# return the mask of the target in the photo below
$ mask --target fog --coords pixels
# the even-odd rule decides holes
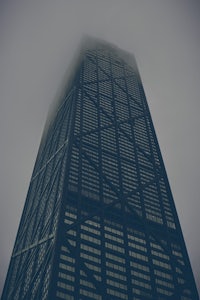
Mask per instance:
[[[200,110],[200,5],[198,1],[175,0],[100,0],[34,0],[1,0],[0,5],[0,64],[1,68],[0,93],[0,140],[1,144],[0,157],[0,254],[0,294],[3,286],[27,191],[49,107],[58,92],[64,76],[77,49],[81,38],[85,34],[106,40],[135,55],[160,146],[179,217],[191,263],[199,292],[200,290],[200,236],[199,232],[200,222],[200,122],[199,114]]]

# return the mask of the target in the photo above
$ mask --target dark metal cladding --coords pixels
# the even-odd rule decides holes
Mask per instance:
[[[164,166],[143,88],[133,56],[105,42],[87,39],[83,45],[74,73],[48,125],[42,140],[32,177],[11,260],[2,298],[13,300],[34,299],[101,300],[110,299],[141,300],[150,299],[197,300],[198,296],[190,264]]]

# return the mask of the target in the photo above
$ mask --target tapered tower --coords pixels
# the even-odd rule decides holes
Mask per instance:
[[[3,293],[3,299],[17,300],[30,299],[104,300],[109,299],[141,300],[150,299],[197,300],[198,296],[190,264],[164,166],[138,70],[133,56],[105,42],[93,40],[86,40],[81,49],[79,57],[62,96],[47,123],[32,176],[28,193],[15,244]]]

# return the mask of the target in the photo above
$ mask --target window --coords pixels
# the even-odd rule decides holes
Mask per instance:
[[[105,242],[105,247],[113,250],[114,251],[121,253],[123,253],[124,255],[125,251],[124,248],[118,246],[107,242]]]
[[[58,274],[58,278],[59,276],[60,278],[68,280],[74,282],[75,279],[74,276],[68,274],[62,273],[64,272],[59,272]]]
[[[98,258],[91,255],[89,255],[85,253],[80,253],[80,257],[84,258],[90,261],[95,262],[99,264],[101,263],[101,260]]]
[[[80,295],[88,296],[86,297],[94,300],[102,300],[102,296],[90,291],[86,290],[85,291],[82,287],[80,290]]]
[[[101,240],[85,234],[81,233],[80,238],[81,236],[81,239],[91,242],[95,244],[100,245],[101,244]]]
[[[141,281],[134,279],[132,279],[132,284],[139,286],[142,286],[140,287],[145,288],[151,290],[151,285],[147,283],[143,282],[145,281]]]
[[[70,291],[74,291],[74,286],[73,286],[69,284],[68,284],[58,281],[57,284],[57,286]]]
[[[124,294],[121,292],[108,288],[107,289],[107,293],[120,299],[126,299],[124,300],[128,299],[128,296],[125,294]]]
[[[105,255],[107,259],[108,258],[112,260],[114,260],[120,263],[125,264],[125,259],[121,257],[114,255],[110,253],[106,253]]]
[[[74,296],[68,294],[58,291],[57,290],[56,295],[57,297],[61,299],[70,300],[74,300]]]
[[[82,244],[81,243],[80,248],[86,251],[88,251],[97,255],[101,255],[101,251],[93,247],[86,245]]]
[[[119,289],[127,290],[127,286],[126,285],[116,281],[110,280],[112,279],[107,279],[106,281],[108,285],[110,285]]]
[[[75,268],[71,266],[61,263],[59,263],[59,268],[62,269],[66,270],[70,272],[75,272]]]
[[[140,260],[148,262],[148,257],[139,253],[131,251],[129,251],[129,255]]]

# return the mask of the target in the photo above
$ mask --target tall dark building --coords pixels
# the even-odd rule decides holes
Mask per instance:
[[[143,88],[133,56],[109,44],[100,41],[86,40],[71,74],[64,92],[47,123],[35,165],[9,268],[2,298],[13,300],[33,299],[100,300],[122,299],[129,300],[169,299],[174,300],[197,300],[198,296],[190,264],[164,166]]]

